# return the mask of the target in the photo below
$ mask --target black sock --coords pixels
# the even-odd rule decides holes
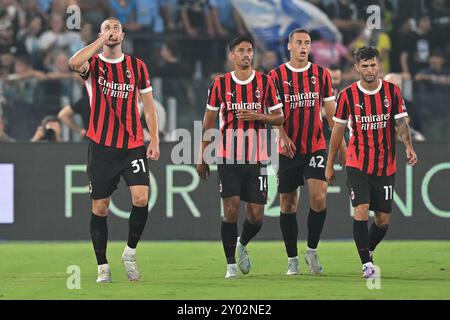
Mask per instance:
[[[133,206],[129,219],[129,230],[127,246],[132,249],[136,248],[138,241],[139,241],[147,221],[148,215],[148,205],[144,206],[146,207],[141,207]]]
[[[280,226],[282,233],[286,249],[287,254],[290,258],[298,256],[297,244],[298,230],[298,225],[296,217],[296,213],[284,213],[280,212]]]
[[[307,244],[308,248],[312,249],[316,249],[318,245],[318,244],[324,224],[326,216],[326,209],[320,212],[316,212],[311,209],[310,209],[307,222],[308,224],[308,239]]]
[[[98,265],[100,265],[108,263],[106,257],[107,241],[108,237],[107,218],[98,216],[91,212],[90,228],[90,232],[93,245]]]
[[[228,223],[224,221],[222,221],[221,228],[221,234],[223,245],[224,250],[227,262],[227,264],[232,264],[236,263],[235,256],[236,245],[237,239],[238,234],[237,223]]]
[[[246,218],[243,225],[243,229],[242,233],[240,237],[240,243],[244,246],[248,244],[253,237],[259,232],[262,227],[262,219],[258,220],[253,223],[252,223]]]
[[[354,239],[362,264],[370,262],[371,260],[369,256],[369,234],[367,225],[368,221],[361,221],[353,220],[353,233]]]
[[[381,242],[385,235],[387,231],[388,227],[388,225],[386,225],[382,228],[378,227],[375,223],[373,223],[370,228],[369,233],[369,249],[370,251],[374,251],[377,245]]]

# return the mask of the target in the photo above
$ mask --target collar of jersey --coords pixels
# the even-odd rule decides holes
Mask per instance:
[[[101,60],[108,63],[113,63],[113,64],[122,62],[124,59],[124,54],[120,55],[122,56],[116,59],[109,59],[105,57],[104,57],[102,53],[101,53],[98,55]]]
[[[307,66],[306,66],[302,68],[294,68],[288,61],[286,64],[287,68],[294,72],[303,72],[309,69],[311,65],[311,62],[308,62]]]
[[[232,79],[238,84],[241,85],[246,85],[252,81],[253,81],[254,78],[256,73],[255,70],[253,70],[252,75],[246,80],[242,81],[237,78],[234,71],[231,72]]]
[[[357,83],[357,87],[358,85],[359,90],[366,94],[371,95],[373,95],[377,93],[381,90],[382,85],[382,81],[383,80],[379,79],[379,84],[377,88],[375,89],[376,90],[370,91],[362,87],[361,82],[362,81],[358,81]]]

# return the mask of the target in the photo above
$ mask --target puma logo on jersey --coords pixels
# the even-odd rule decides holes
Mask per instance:
[[[104,69],[100,67],[99,68],[103,74],[107,74],[106,73],[108,69]]]
[[[289,81],[284,81],[284,83],[288,85],[290,88],[292,85],[292,81],[287,82]]]
[[[361,104],[355,104],[356,107],[361,107],[359,108],[364,109],[364,104],[359,105]]]
[[[231,95],[234,99],[235,93],[236,92],[227,92],[227,95]]]

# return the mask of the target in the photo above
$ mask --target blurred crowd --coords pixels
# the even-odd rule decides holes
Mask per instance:
[[[152,79],[162,79],[155,89],[155,96],[160,102],[158,107],[163,115],[168,98],[173,97],[178,101],[179,127],[189,126],[193,120],[201,120],[207,89],[212,78],[231,69],[227,57],[227,44],[234,36],[252,34],[247,29],[242,17],[229,0],[0,0],[0,141],[64,141],[82,139],[86,131],[89,107],[81,78],[69,70],[68,63],[70,56],[97,38],[101,21],[110,16],[115,16],[123,23],[125,35],[124,52],[138,56],[147,63]],[[390,74],[399,81],[407,99],[412,125],[416,131],[418,140],[450,139],[450,130],[447,125],[450,120],[450,0],[309,0],[327,15],[343,35],[343,42],[330,42],[313,33],[311,60],[336,72],[334,85],[337,91],[359,77],[354,71],[352,53],[355,49],[365,45],[372,45],[380,50],[383,76]],[[256,40],[255,69],[267,72],[281,63],[280,53],[266,47]],[[367,7],[374,4],[381,7],[382,21],[381,29],[370,30],[365,24],[370,14],[366,12]],[[67,22],[73,12],[66,8],[76,4],[81,10],[81,24],[75,28]],[[164,139],[165,117],[160,118],[161,135]],[[69,134],[63,135],[64,127]]]

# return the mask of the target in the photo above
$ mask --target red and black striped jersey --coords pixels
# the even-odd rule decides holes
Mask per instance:
[[[390,176],[396,172],[395,146],[396,139],[395,124],[395,120],[407,116],[406,106],[399,88],[393,84],[383,80],[379,80],[379,86],[373,91],[368,91],[361,86],[360,81],[354,83],[342,91],[339,96],[334,121],[341,123],[348,124],[350,131],[350,139],[347,151],[346,162],[346,166],[356,168],[370,175],[385,176]]]
[[[238,161],[252,162],[268,161],[268,156],[267,148],[268,140],[267,131],[265,123],[258,121],[246,121],[238,120],[236,116],[237,112],[242,109],[251,110],[258,113],[268,113],[282,107],[280,98],[271,78],[261,72],[253,71],[252,75],[246,81],[240,81],[233,72],[228,73],[215,79],[208,92],[207,109],[220,112],[219,119],[221,135],[218,145],[218,149],[217,156]]]
[[[145,93],[152,91],[148,71],[144,62],[134,57],[123,54],[120,58],[112,60],[106,58],[101,54],[97,54],[89,59],[89,69],[85,74],[81,75],[84,80],[90,101],[90,117],[88,129],[86,136],[96,143],[117,148],[132,149],[144,145],[143,138],[143,132],[138,107],[138,92]]]
[[[335,99],[332,86],[331,78],[328,70],[318,65],[310,63],[305,67],[300,69],[294,68],[289,62],[281,65],[269,73],[275,84],[281,96],[284,106],[284,114],[285,118],[284,129],[286,133],[296,146],[297,152],[301,154],[310,154],[320,150],[326,150],[326,145],[323,130],[323,125],[321,111],[323,101],[330,101]]]

